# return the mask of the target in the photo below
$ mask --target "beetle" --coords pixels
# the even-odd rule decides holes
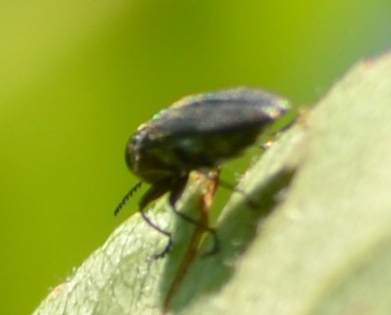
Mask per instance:
[[[125,154],[127,165],[134,174],[141,179],[125,196],[115,210],[116,216],[123,207],[127,201],[140,187],[143,181],[151,185],[139,202],[139,209],[145,221],[152,227],[170,239],[166,247],[160,254],[154,255],[154,259],[163,257],[173,248],[173,240],[170,232],[163,230],[149,219],[144,210],[149,203],[168,193],[170,205],[174,212],[186,220],[195,224],[199,223],[176,209],[176,203],[181,196],[187,184],[190,172],[195,171],[207,172],[218,169],[225,162],[242,154],[244,150],[254,144],[262,132],[272,123],[284,114],[289,108],[288,100],[275,94],[259,89],[244,87],[235,87],[226,89],[193,95],[182,98],[171,106],[155,114],[151,120],[139,126],[128,142]],[[217,244],[215,230],[209,227],[202,227],[214,235]]]

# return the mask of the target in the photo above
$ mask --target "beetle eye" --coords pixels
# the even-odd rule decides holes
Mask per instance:
[[[132,138],[131,140],[131,144],[134,145],[135,145],[140,142],[140,136],[139,134],[135,134]]]

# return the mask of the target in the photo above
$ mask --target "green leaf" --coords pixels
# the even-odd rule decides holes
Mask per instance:
[[[214,256],[188,261],[186,271],[178,277],[178,270],[194,229],[192,225],[173,217],[164,200],[148,213],[154,222],[173,231],[177,245],[170,255],[162,260],[146,263],[144,259],[164,247],[166,239],[151,229],[136,214],[115,231],[104,245],[94,253],[68,280],[53,291],[34,314],[162,314],[238,314],[391,314],[391,54],[380,59],[361,62],[337,84],[331,90],[311,111],[301,115],[293,128],[281,135],[276,142],[244,176],[239,186],[249,197],[234,193],[222,213],[217,229],[221,242],[221,250]],[[197,215],[206,182],[194,181],[185,194],[181,210]],[[206,251],[211,245],[209,237],[200,252]],[[175,282],[174,294],[168,299],[167,295]],[[175,226],[168,226],[175,218]]]

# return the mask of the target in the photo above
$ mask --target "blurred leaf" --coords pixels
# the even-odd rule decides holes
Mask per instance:
[[[278,141],[244,177],[240,185],[259,206],[255,208],[249,206],[249,200],[235,193],[223,212],[217,231],[222,241],[221,251],[212,257],[196,260],[184,278],[167,311],[182,314],[295,314],[391,314],[390,268],[391,262],[391,160],[391,54],[383,58],[360,63],[326,95],[314,110],[299,117],[297,124]],[[137,214],[116,230],[103,247],[95,252],[69,280],[55,289],[34,314],[159,314],[175,275],[174,267],[181,259],[182,251],[186,246],[184,232],[191,233],[189,226],[181,220],[174,230],[174,236],[181,229],[175,250],[166,259],[147,264],[145,258],[163,246],[164,239],[140,221]],[[202,191],[202,183],[190,187],[182,209],[197,211],[197,197]],[[164,227],[169,211],[162,212],[163,203],[159,203],[151,215],[154,221]]]

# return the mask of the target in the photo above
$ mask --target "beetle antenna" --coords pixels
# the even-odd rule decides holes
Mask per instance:
[[[114,212],[115,217],[116,216],[126,204],[128,201],[133,195],[141,186],[142,185],[142,181],[140,181],[133,187],[130,190],[123,198],[116,208]]]

